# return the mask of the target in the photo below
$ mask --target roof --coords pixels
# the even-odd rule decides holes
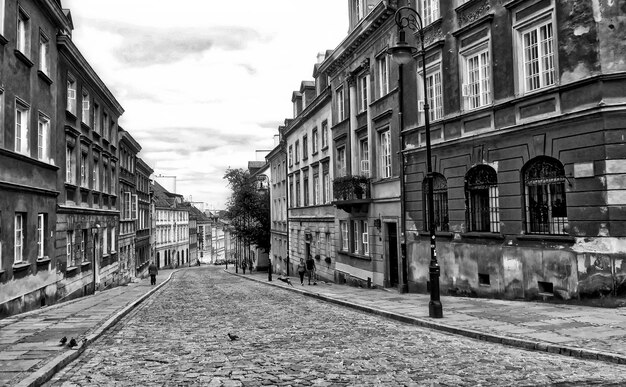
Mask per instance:
[[[156,181],[152,179],[153,185],[153,189],[155,201],[155,205],[158,207],[169,207],[173,209],[177,209],[177,203],[182,203],[183,196],[178,194],[172,193],[168,191]]]

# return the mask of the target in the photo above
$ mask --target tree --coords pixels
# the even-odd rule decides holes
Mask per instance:
[[[233,234],[248,244],[252,244],[269,254],[271,241],[270,226],[270,205],[269,190],[265,189],[258,189],[257,181],[246,170],[228,168],[223,178],[228,181],[228,186],[231,188],[232,192],[226,204],[226,218],[230,220]]]

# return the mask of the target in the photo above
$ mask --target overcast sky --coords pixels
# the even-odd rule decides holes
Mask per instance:
[[[247,168],[247,161],[255,159],[255,149],[273,149],[273,137],[283,120],[292,116],[291,92],[298,89],[302,80],[312,80],[312,73],[318,52],[336,48],[346,35],[348,27],[347,2],[343,0],[241,0],[235,1],[197,0],[62,0],[63,8],[70,8],[74,24],[73,41],[126,111],[119,123],[142,145],[141,155],[155,170],[155,174],[177,175],[177,192],[187,197],[192,195],[194,201],[204,201],[219,209],[223,207],[228,194],[223,177],[226,167]]]

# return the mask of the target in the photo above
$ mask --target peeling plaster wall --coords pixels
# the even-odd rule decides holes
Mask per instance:
[[[600,73],[600,64],[598,48],[598,37],[596,23],[594,19],[594,8],[590,2],[582,1],[560,0],[557,9],[557,22],[559,26],[558,37],[559,63],[562,84],[569,83]]]
[[[591,4],[593,8],[593,15],[599,40],[599,58],[601,67],[603,73],[612,73],[626,70],[626,0],[592,0]]]

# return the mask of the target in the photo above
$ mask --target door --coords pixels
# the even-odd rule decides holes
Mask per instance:
[[[385,249],[388,253],[387,259],[389,270],[389,287],[397,287],[399,283],[398,256],[397,241],[397,227],[396,223],[386,223],[387,227],[386,249]]]

